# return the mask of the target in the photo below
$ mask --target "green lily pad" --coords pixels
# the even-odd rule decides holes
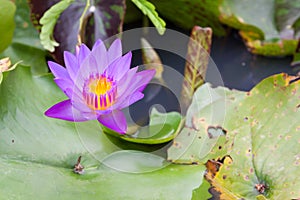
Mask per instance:
[[[119,138],[123,140],[135,143],[146,144],[160,144],[168,142],[175,138],[180,130],[181,126],[180,125],[182,120],[181,115],[177,112],[161,113],[154,108],[153,108],[150,115],[150,120],[149,125],[144,127],[138,128],[135,126],[130,128],[134,129],[134,133],[127,134],[123,135],[115,132],[105,127],[103,127],[105,133]]]
[[[190,199],[194,189],[201,185],[205,170],[205,166],[181,166],[168,163],[165,167],[165,160],[160,157],[141,151],[125,151],[114,143],[102,132],[98,122],[94,121],[75,123],[44,117],[44,111],[52,105],[64,99],[64,95],[54,83],[52,75],[42,76],[32,76],[29,67],[19,66],[16,70],[9,72],[4,72],[5,77],[0,87],[0,163],[1,176],[0,181],[0,196],[9,199],[100,199]],[[83,156],[80,164],[85,167],[82,175],[74,173],[73,169],[79,156]],[[121,170],[126,168],[130,172],[136,171],[141,173],[128,173]],[[119,170],[108,167],[121,165]],[[144,146],[144,150],[148,150],[148,146]],[[125,165],[130,160],[129,165]]]
[[[296,42],[299,36],[294,25],[299,18],[300,8],[299,10],[300,0],[277,0],[271,1],[257,0],[251,1],[247,0],[243,1],[233,0],[224,0],[220,7],[220,21],[225,24],[240,30],[241,35],[249,49],[252,53],[270,56],[277,56],[292,55],[296,48],[297,42]]]

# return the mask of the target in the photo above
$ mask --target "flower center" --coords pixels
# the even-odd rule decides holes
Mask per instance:
[[[88,80],[87,79],[84,85],[83,94],[83,95],[86,102],[89,107],[94,110],[104,110],[108,108],[114,103],[116,94],[116,88],[115,83],[111,79],[104,76],[105,75],[101,75],[95,74],[97,75],[91,75]]]

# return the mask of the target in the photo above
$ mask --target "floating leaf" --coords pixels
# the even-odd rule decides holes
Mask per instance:
[[[1,9],[0,16],[0,20],[1,18],[0,25],[1,29],[0,30],[0,36],[1,34],[0,43],[0,52],[1,52],[8,47],[12,40],[13,35],[15,27],[14,18],[14,16],[16,8],[14,3],[10,1],[4,0],[0,0],[0,11]]]
[[[183,85],[182,89],[181,100],[183,103],[184,109],[183,107],[184,112],[189,105],[191,101],[193,95],[197,88],[202,85],[205,81],[206,72],[208,64],[210,53],[212,34],[211,28],[203,28],[195,26],[192,31],[189,42],[185,68]]]
[[[58,87],[54,84],[52,75],[42,76],[32,76],[28,67],[19,66],[15,71],[5,72],[7,77],[0,86],[0,138],[0,155],[1,169],[0,195],[8,199],[74,199],[78,198],[87,199],[132,199],[191,199],[193,190],[201,185],[205,169],[205,166],[183,166],[170,164],[158,170],[146,173],[135,174],[121,172],[105,166],[105,158],[111,161],[118,157],[126,160],[126,153],[122,153],[122,149],[114,144],[101,130],[97,121],[92,121],[80,123],[76,123],[47,118],[43,113],[50,105],[63,99],[64,95],[60,93]],[[128,158],[134,163],[131,167],[138,166],[140,158],[147,159],[148,154],[141,152],[136,156],[129,152]],[[85,172],[81,175],[74,173],[73,169],[79,156],[81,156],[81,163]],[[153,165],[157,166],[158,161],[164,161],[159,157],[153,156],[155,162],[146,162],[139,169],[153,168]],[[145,151],[149,147],[144,147]],[[100,163],[104,159],[104,164]]]
[[[166,24],[163,19],[162,19],[157,15],[159,14],[155,11],[155,7],[153,4],[146,0],[130,0],[145,14],[143,15],[147,15],[156,28],[160,35],[161,33],[161,35],[165,32],[165,28]]]
[[[40,35],[41,43],[44,47],[46,49],[52,52],[56,49],[54,48],[59,46],[59,43],[56,42],[53,37],[53,31],[58,19],[63,11],[69,7],[74,0],[63,0],[52,6],[49,10],[46,11],[43,16],[40,20],[40,24],[42,25]]]
[[[250,52],[256,54],[267,56],[282,56],[291,55],[295,52],[297,43],[297,40],[288,40],[282,39],[284,40],[267,41],[263,41],[256,39],[254,39],[252,33],[246,32],[241,31],[240,34],[246,43],[247,46]]]
[[[150,121],[148,126],[142,127],[136,130],[134,134],[127,134],[123,135],[112,131],[103,127],[105,131],[105,133],[115,136],[124,140],[135,143],[148,144],[159,144],[164,143],[170,141],[175,138],[179,131],[180,130],[181,116],[180,114],[176,112],[162,113],[158,112],[155,108],[153,108],[150,115]]]
[[[300,149],[299,121],[300,117],[299,102],[300,92],[299,88],[300,84],[299,80],[292,83],[293,77],[282,74],[265,79],[249,92],[247,98],[242,102],[238,106],[236,117],[231,119],[234,123],[227,123],[226,127],[229,135],[235,135],[234,140],[234,145],[230,153],[230,158],[226,158],[218,173],[211,180],[214,187],[224,195],[231,195],[236,198],[255,199],[256,196],[262,195],[269,199],[296,199],[300,197],[299,173],[300,159],[299,155]]]
[[[259,0],[251,1],[225,0],[220,7],[220,19],[222,23],[240,30],[240,33],[246,44],[251,52],[257,54],[271,56],[275,56],[292,55],[295,50],[297,38],[293,29],[293,25],[299,18],[299,0],[287,0],[269,1]]]
[[[214,34],[221,36],[221,35],[225,35],[225,31],[223,27],[218,18],[220,14],[218,8],[222,1],[222,0],[207,1],[195,0],[176,0],[176,4],[174,1],[158,0],[151,0],[160,14],[162,16],[177,25],[190,31],[196,24],[203,27],[212,27]]]
[[[86,14],[83,19],[83,30],[81,30],[80,34],[82,38],[82,42],[86,44],[91,48],[97,39],[104,40],[119,33],[122,29],[123,20],[125,12],[125,0],[116,0],[112,1],[96,0],[88,8]],[[75,0],[61,15],[58,20],[54,30],[53,38],[60,44],[59,47],[55,48],[55,52],[52,54],[59,63],[63,64],[63,52],[66,51],[75,52],[75,48],[77,44],[79,31],[79,21],[87,2],[80,0]],[[34,0],[29,1],[32,13],[32,21],[39,21],[42,15],[53,5],[59,1],[57,0],[46,0],[44,1]],[[37,28],[40,28],[40,25],[36,24]]]

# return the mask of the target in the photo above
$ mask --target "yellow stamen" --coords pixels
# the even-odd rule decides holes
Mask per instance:
[[[110,90],[112,86],[112,82],[105,77],[100,77],[100,79],[95,79],[90,81],[88,88],[89,86],[89,92],[91,92],[97,95],[101,95],[105,94]]]
[[[91,109],[96,110],[104,110],[108,108],[113,105],[114,101],[115,101],[116,89],[112,80],[103,76],[98,76],[97,74],[97,77],[93,76],[88,79],[84,87],[84,89],[83,94],[87,104]]]

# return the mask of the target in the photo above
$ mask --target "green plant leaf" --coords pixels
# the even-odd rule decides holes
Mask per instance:
[[[296,34],[298,30],[294,30],[293,26],[299,18],[299,0],[294,1],[292,0],[279,0],[270,1],[258,0],[252,1],[224,0],[220,7],[220,18],[221,22],[239,30],[241,35],[249,49],[252,53],[269,56],[278,56],[291,55],[294,53],[297,43],[298,36]]]
[[[41,30],[40,37],[41,43],[44,47],[46,49],[51,52],[52,52],[56,49],[54,48],[60,45],[56,42],[53,37],[53,33],[55,25],[62,12],[68,8],[73,2],[75,0],[62,0],[56,4],[51,7],[50,9],[45,12],[43,16],[40,20],[40,24],[42,25]]]
[[[194,26],[194,27],[191,33],[190,40],[188,45],[188,49],[184,74],[184,79],[182,88],[181,99],[182,103],[184,107],[183,106],[184,113],[190,104],[193,95],[197,88],[202,85],[205,81],[206,73],[209,60],[210,56],[210,52],[212,36],[212,28],[202,28],[198,26]]]
[[[163,166],[166,162],[161,157],[138,151],[125,151],[114,143],[102,132],[98,122],[94,121],[75,123],[44,117],[44,111],[55,103],[64,99],[64,95],[54,83],[52,75],[42,76],[32,76],[28,67],[20,66],[16,70],[9,72],[4,72],[6,77],[0,87],[0,156],[0,168],[2,172],[0,180],[0,196],[9,199],[77,199],[127,199],[191,199],[193,190],[201,185],[205,169],[205,166],[184,166],[170,164],[153,171],[161,162]],[[110,168],[104,164],[109,164],[134,171],[134,166],[140,172],[150,168],[149,173],[126,173]],[[72,172],[79,156],[82,156],[81,163],[85,172],[81,175]],[[131,161],[126,167],[126,157]],[[144,145],[143,150],[150,149]]]
[[[163,19],[162,19],[157,15],[159,14],[155,11],[155,7],[153,4],[146,0],[130,0],[144,13],[142,14],[147,15],[156,28],[160,35],[161,33],[161,35],[165,32],[165,28],[166,24]]]
[[[30,13],[28,4],[26,0],[15,0],[16,10],[15,16],[14,21],[15,19],[16,27],[14,33],[13,40],[9,47],[3,52],[0,55],[0,57],[9,57],[12,63],[16,63],[22,60],[23,65],[31,66],[31,69],[34,74],[43,74],[49,71],[46,62],[46,53],[40,43],[38,32],[34,27],[30,20]]]
[[[218,18],[220,14],[218,8],[220,4],[221,4],[223,0],[206,1],[196,0],[176,0],[176,4],[174,1],[158,0],[151,0],[162,17],[166,18],[174,24],[186,29],[190,30],[196,25],[204,27],[211,27],[215,35],[225,35],[225,31],[223,27]]]
[[[180,130],[181,126],[180,126],[182,118],[180,114],[176,112],[162,113],[158,112],[155,108],[153,108],[150,115],[150,120],[149,125],[141,128],[133,127],[134,131],[133,133],[123,135],[112,131],[104,127],[105,134],[106,133],[114,136],[126,141],[143,144],[159,144],[168,142],[175,138]]]
[[[0,52],[1,52],[8,47],[12,40],[13,35],[15,27],[14,18],[14,16],[16,8],[13,2],[5,0],[0,0],[0,11],[1,9],[0,16],[1,19],[0,24],[0,28],[1,26],[0,33],[1,36],[0,41]]]

